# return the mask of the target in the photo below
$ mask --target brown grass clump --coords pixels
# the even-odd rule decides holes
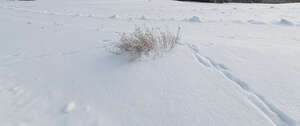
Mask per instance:
[[[169,51],[173,49],[179,41],[180,37],[179,38],[180,32],[180,27],[178,30],[177,34],[174,34],[168,31],[166,32],[156,29],[143,28],[137,27],[134,32],[130,33],[125,33],[121,35],[120,42],[117,46],[121,51],[121,53],[127,53],[131,56],[135,58],[142,57],[140,56],[153,54],[160,54],[158,53]]]

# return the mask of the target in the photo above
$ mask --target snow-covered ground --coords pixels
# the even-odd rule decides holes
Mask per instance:
[[[300,125],[300,4],[284,4],[280,5],[260,4],[225,4],[191,3],[178,2],[170,0],[52,0],[18,1],[0,0],[0,126],[273,126],[295,126]],[[106,45],[118,41],[119,33],[133,31],[134,27],[143,25],[176,31],[179,26],[182,30],[182,38],[181,43],[172,51],[153,60],[145,60],[130,62],[126,57],[114,55],[107,50]]]

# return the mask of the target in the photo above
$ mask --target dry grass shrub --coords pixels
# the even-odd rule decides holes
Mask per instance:
[[[178,43],[180,39],[180,28],[178,28],[178,30],[176,34],[174,34],[168,31],[161,31],[160,29],[148,28],[144,28],[138,27],[131,33],[124,33],[121,35],[120,42],[116,45],[118,49],[119,49],[121,54],[125,53],[128,54],[134,58],[138,58],[142,56],[156,55],[165,52],[172,50]]]

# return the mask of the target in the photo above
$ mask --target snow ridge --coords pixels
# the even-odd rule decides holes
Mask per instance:
[[[271,121],[276,126],[296,126],[296,124],[294,120],[286,114],[280,110],[271,103],[266,100],[263,96],[259,94],[255,91],[250,88],[247,83],[230,73],[228,69],[224,64],[220,64],[211,59],[211,58],[204,56],[201,55],[197,46],[189,44],[186,44],[192,51],[195,58],[200,64],[206,67],[211,68],[215,70],[221,74],[227,79],[240,88],[242,93],[246,96],[250,103],[258,110],[263,113],[265,117]]]

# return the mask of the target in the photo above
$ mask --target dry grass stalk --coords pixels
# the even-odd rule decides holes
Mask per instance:
[[[117,46],[121,51],[121,53],[123,52],[127,53],[136,58],[140,57],[143,55],[148,55],[151,53],[158,53],[162,52],[169,51],[174,48],[179,41],[180,37],[180,27],[178,30],[177,34],[174,34],[168,31],[166,32],[161,31],[158,29],[151,29],[147,28],[141,29],[143,28],[137,27],[133,33],[125,34],[125,33],[121,35],[120,42]]]

